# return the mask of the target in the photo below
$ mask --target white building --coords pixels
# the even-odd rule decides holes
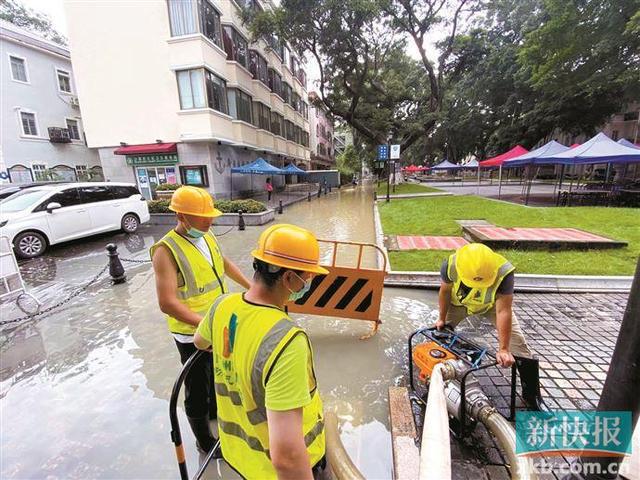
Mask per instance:
[[[89,2],[65,2],[73,62],[77,77],[89,147],[97,149],[107,178],[120,181],[136,181],[145,196],[150,199],[159,183],[181,183],[202,186],[218,197],[228,197],[231,189],[230,170],[261,157],[279,167],[292,163],[309,169],[309,128],[305,73],[296,57],[287,46],[273,38],[250,44],[248,31],[241,21],[241,3],[255,9],[263,8],[262,2],[251,0],[245,2],[225,0],[166,0],[127,2],[96,0]],[[233,191],[248,191],[252,185],[249,175],[237,175],[233,176]],[[277,186],[284,184],[284,177],[275,177],[272,182]],[[253,179],[253,187],[257,188],[262,178]]]
[[[35,181],[66,180],[70,181],[103,180],[102,171],[97,154],[86,147],[69,51],[63,47],[2,20],[0,24],[0,60],[4,66],[0,68],[1,82],[0,106],[1,126],[0,178],[5,182],[24,183]]]

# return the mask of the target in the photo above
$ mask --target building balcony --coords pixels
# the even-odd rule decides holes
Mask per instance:
[[[286,155],[287,153],[288,155],[287,144],[288,142],[282,137],[278,136],[275,136],[274,141],[275,149],[277,153]]]
[[[284,116],[285,116],[285,104],[283,100],[277,95],[271,91],[270,96],[270,101],[271,109]],[[287,117],[287,119],[291,119],[289,118]]]
[[[243,143],[242,137],[243,127],[239,128],[239,138],[235,138],[237,134],[232,117],[225,114],[209,108],[200,108],[202,109],[182,110],[178,111],[178,125],[181,141],[196,141],[200,140],[205,141],[215,140],[233,143]]]
[[[70,143],[71,139],[69,134],[69,130],[67,128],[53,127],[48,128],[49,141],[52,143]]]
[[[234,70],[231,66],[227,67],[227,54],[221,47],[217,45],[202,34],[194,34],[180,37],[173,37],[168,40],[169,63],[174,70],[178,70],[182,66],[186,65],[193,66],[199,65],[206,66],[226,78],[229,76],[228,71]]]
[[[246,91],[254,93],[254,84],[253,77],[250,72],[239,63],[234,61],[227,60],[226,77],[229,86],[238,85],[246,90]]]
[[[275,142],[275,137],[272,133],[265,130],[257,130],[257,145],[258,149],[262,149],[270,151],[276,151]]]

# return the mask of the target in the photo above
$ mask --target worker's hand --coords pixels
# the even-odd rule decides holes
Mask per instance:
[[[502,349],[497,352],[496,356],[496,360],[499,365],[504,368],[511,367],[515,362],[513,355],[507,349]]]
[[[444,320],[439,319],[435,324],[435,327],[438,329],[436,330],[441,330],[445,327],[445,323]]]

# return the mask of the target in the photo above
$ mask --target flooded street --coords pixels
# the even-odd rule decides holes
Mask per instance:
[[[179,370],[179,357],[156,301],[151,265],[126,263],[128,283],[112,287],[106,278],[53,313],[1,332],[0,401],[3,442],[1,478],[177,478],[178,472],[169,432],[168,404],[171,388]],[[337,412],[344,446],[367,479],[391,479],[392,464],[386,388],[399,382],[406,368],[406,339],[411,331],[436,319],[437,293],[420,290],[387,289],[382,299],[380,333],[366,341],[358,339],[370,330],[370,322],[292,315],[310,335],[313,344],[319,385],[326,408]],[[21,266],[28,288],[49,305],[90,279],[107,263],[103,245],[115,240],[124,258],[148,259],[148,248],[167,231],[167,227],[144,226],[137,235],[106,235],[54,248],[42,258],[26,262]],[[300,225],[312,230],[320,238],[374,243],[372,193],[369,189],[343,190],[319,199],[290,206],[276,220]],[[215,227],[223,253],[235,261],[246,274],[252,273],[250,251],[264,227],[249,227],[243,233],[228,227]],[[190,475],[196,472],[198,455],[180,403],[180,417]],[[355,262],[355,250],[338,254],[338,263]],[[365,265],[372,265],[373,255],[365,256]],[[206,476],[217,476],[213,467]]]

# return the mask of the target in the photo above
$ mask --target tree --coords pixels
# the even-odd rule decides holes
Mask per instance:
[[[64,36],[57,32],[53,26],[50,18],[46,15],[35,11],[22,5],[18,0],[2,0],[0,7],[0,18],[17,26],[33,32],[40,35],[45,38],[61,45],[67,46],[67,40]]]
[[[341,183],[345,184],[351,182],[355,174],[359,173],[361,171],[362,161],[355,148],[354,145],[348,145],[343,152],[336,159],[336,164],[341,176]]]

